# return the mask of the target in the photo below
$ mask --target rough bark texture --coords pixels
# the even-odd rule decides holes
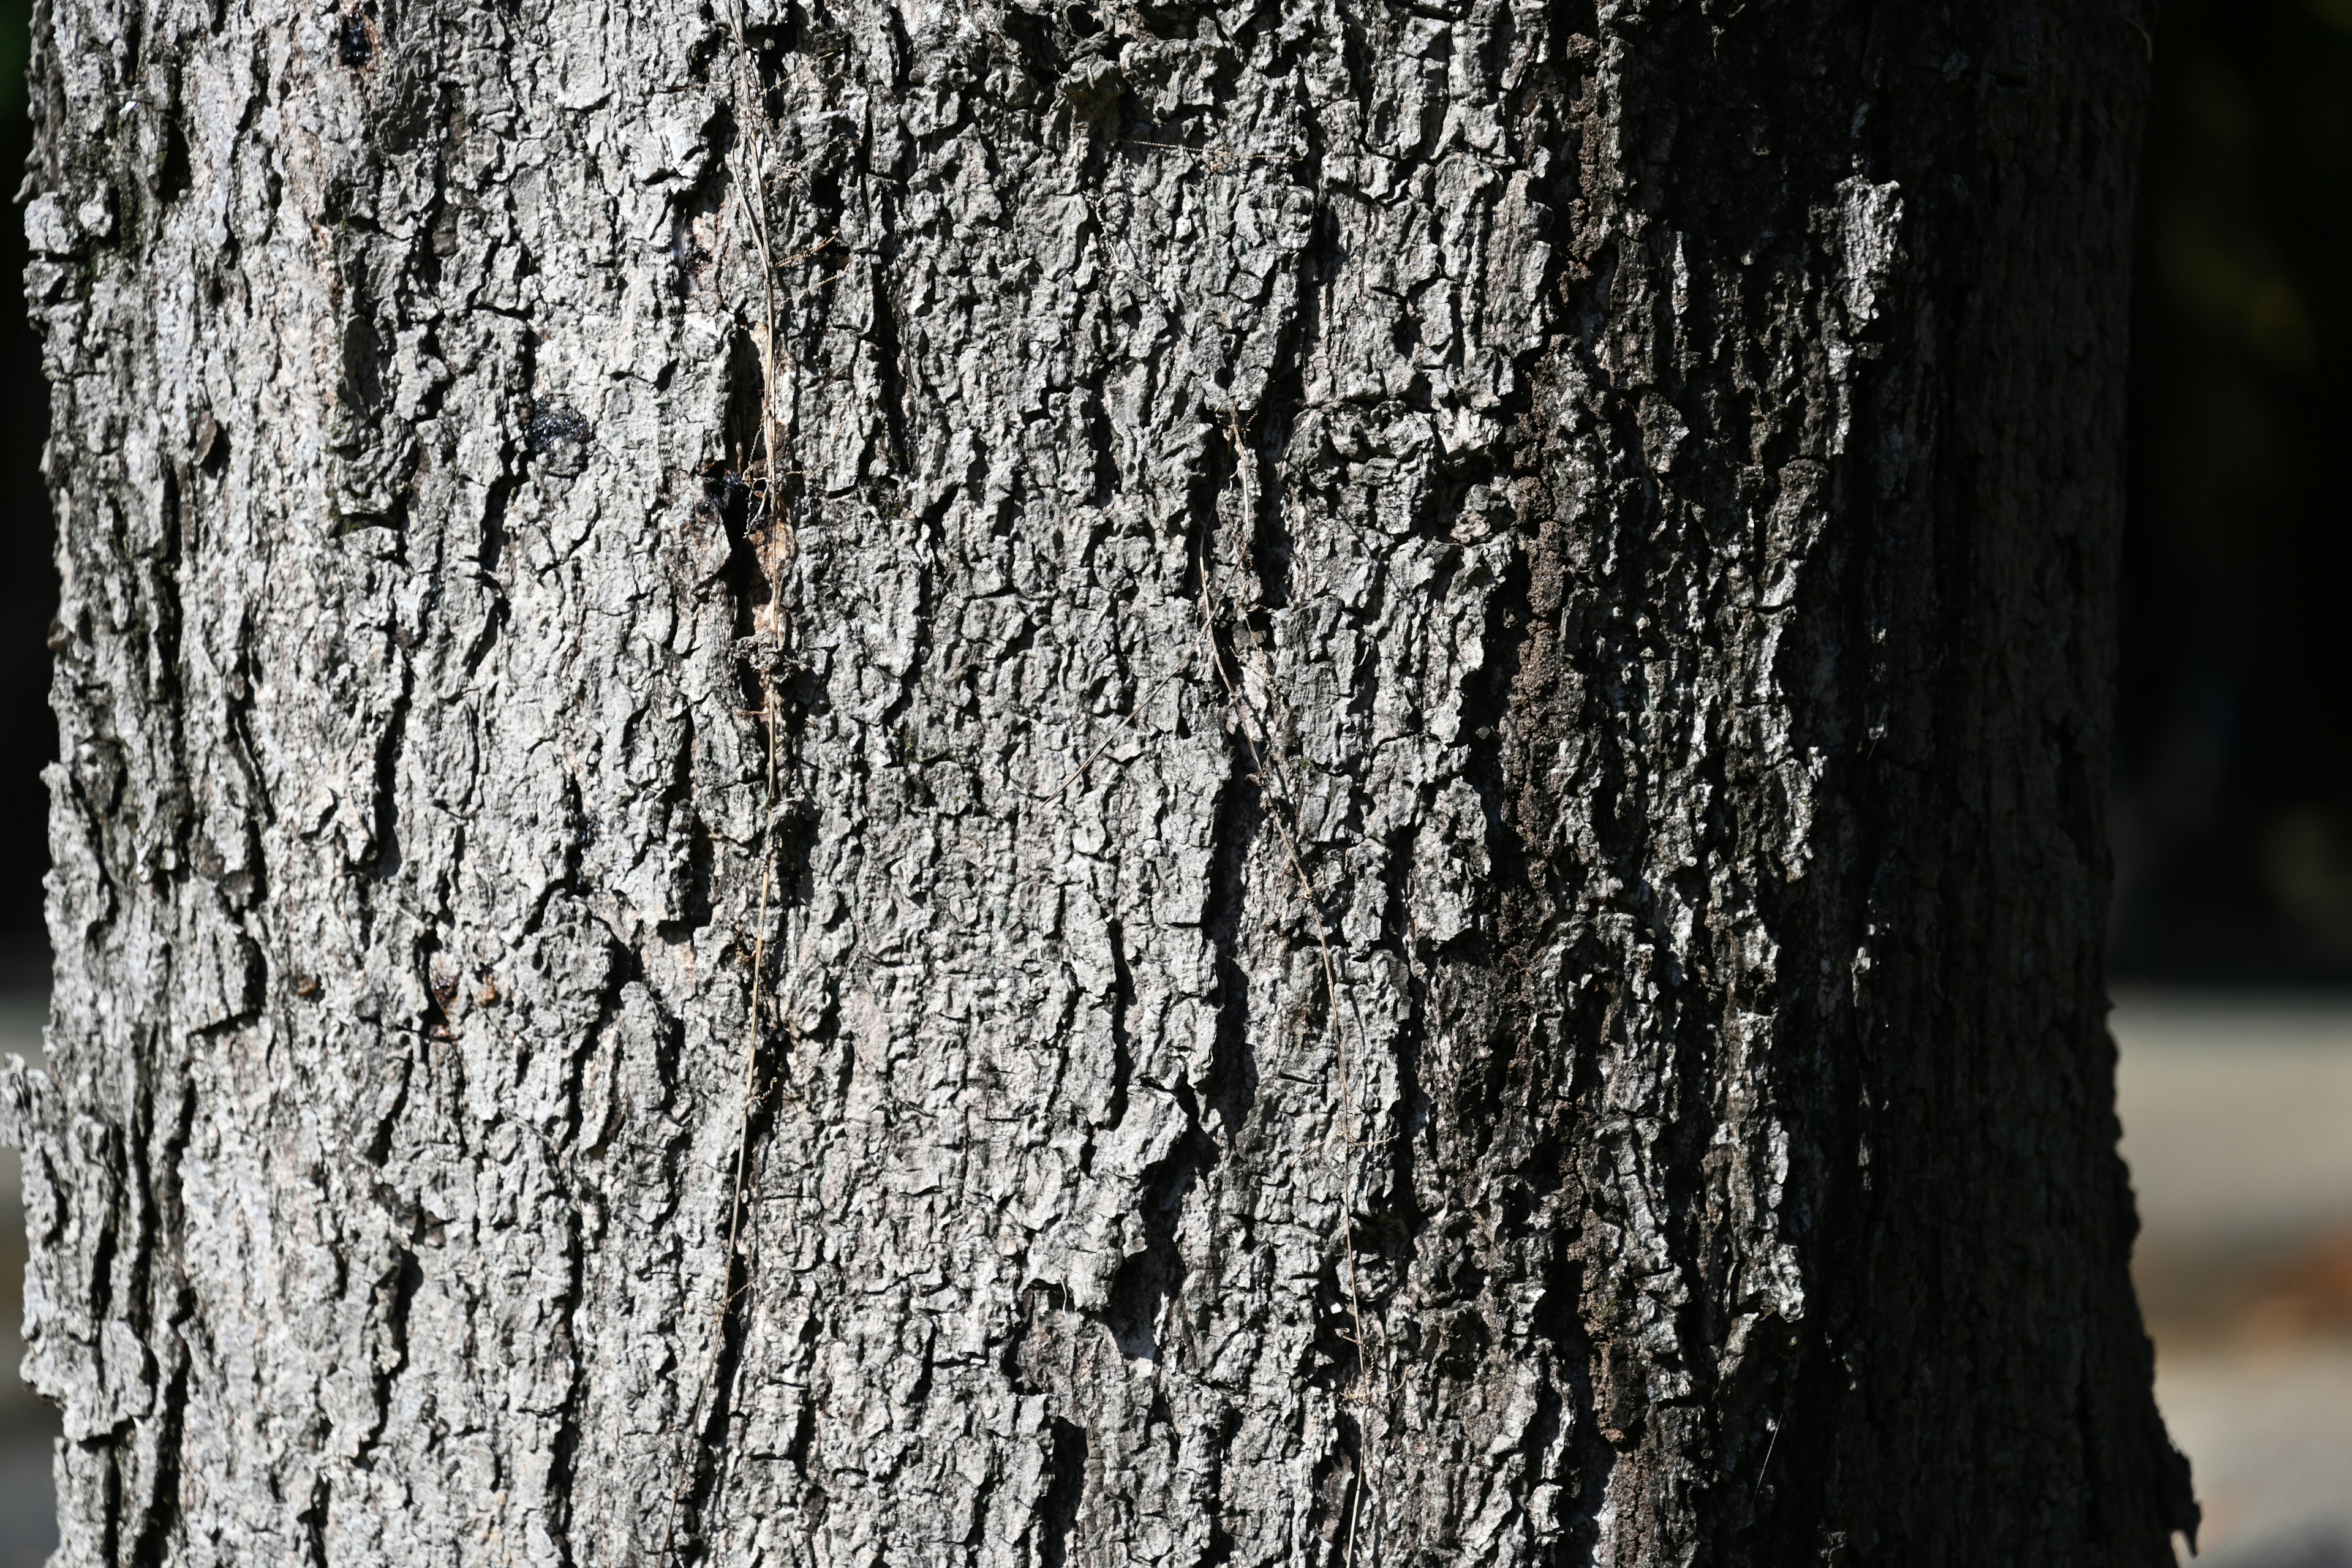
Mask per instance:
[[[2126,249],[2147,46],[2133,4],[1670,4],[755,1],[742,16],[656,0],[47,0],[37,25],[31,284],[57,392],[50,471],[60,524],[51,1070],[6,1081],[33,1189],[29,1375],[62,1409],[63,1563],[2163,1563],[2194,1509],[2148,1396],[2099,963]]]

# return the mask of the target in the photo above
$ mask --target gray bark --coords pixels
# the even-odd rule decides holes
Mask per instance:
[[[37,22],[30,284],[56,390],[49,470],[59,522],[52,1069],[5,1080],[32,1190],[27,1375],[61,1407],[62,1563],[2165,1563],[2194,1505],[2149,1400],[2099,961],[2125,266],[2146,51],[2136,5],[1549,5],[1516,0],[784,5],[47,0]]]

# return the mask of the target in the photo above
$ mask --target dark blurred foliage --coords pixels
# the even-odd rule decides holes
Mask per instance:
[[[2352,437],[2352,0],[2177,0],[2164,8],[2156,39],[2157,97],[2144,174],[2142,233],[2135,303],[2128,519],[2124,552],[2115,967],[2127,977],[2190,981],[2352,979],[2352,521],[2346,462]]]
[[[2198,981],[2352,979],[2352,473],[2338,459],[2352,437],[2352,0],[2174,0],[2164,8],[2154,42],[2158,80],[2135,306],[2130,497],[2123,593],[2116,969],[2128,977]],[[47,705],[47,632],[55,606],[48,512],[37,468],[47,405],[17,286],[26,258],[19,220],[0,217],[0,950],[38,940],[46,796],[37,773],[56,745]],[[20,171],[29,145],[23,84],[28,0],[0,0],[0,172]]]
[[[0,967],[15,969],[8,958],[42,940],[40,879],[47,868],[46,795],[38,772],[55,755],[55,730],[47,704],[47,632],[56,608],[49,511],[37,465],[48,418],[37,343],[26,321],[20,283],[26,258],[20,213],[13,207],[0,212]],[[0,195],[12,194],[30,152],[25,85],[30,0],[0,0]]]

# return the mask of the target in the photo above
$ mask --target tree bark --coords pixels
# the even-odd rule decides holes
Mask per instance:
[[[29,1378],[61,1407],[62,1563],[2166,1564],[2195,1507],[2151,1403],[2103,1017],[2105,816],[2126,246],[2147,54],[2142,5],[1102,0],[541,3],[46,0],[37,22],[30,280],[56,395],[48,469],[59,522],[51,1069],[5,1080],[30,1183]]]

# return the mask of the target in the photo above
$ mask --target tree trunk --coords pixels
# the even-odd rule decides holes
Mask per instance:
[[[57,399],[48,467],[59,522],[52,1068],[6,1082],[31,1184],[30,1378],[63,1409],[61,1563],[2163,1564],[2194,1506],[2151,1404],[2103,1018],[2106,778],[2126,246],[2147,47],[2136,4],[1780,5],[796,0],[738,14],[653,4],[47,0],[37,21],[31,279]]]

